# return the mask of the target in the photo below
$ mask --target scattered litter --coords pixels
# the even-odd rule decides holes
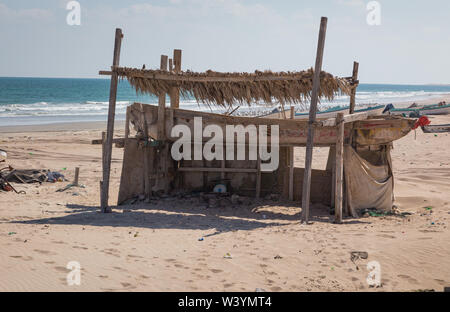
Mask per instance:
[[[57,190],[56,192],[63,192],[73,187],[76,187],[85,188],[85,186],[80,184],[76,185],[76,184],[71,183],[69,184],[64,187]]]
[[[279,255],[276,255],[274,258],[274,259],[279,260],[279,259],[283,259],[283,257]]]
[[[199,238],[198,241],[204,241],[204,240],[203,236],[202,238]]]
[[[428,207],[424,207],[424,209],[426,209],[428,211],[432,210],[434,208],[430,206]]]
[[[232,259],[232,257],[230,253],[226,253],[224,257],[226,259]]]
[[[9,232],[8,235],[12,235],[17,234],[16,232]]]
[[[261,288],[256,288],[255,292],[265,292],[267,291]]]
[[[57,182],[61,182],[65,181],[65,177],[61,173],[57,172],[48,171],[47,174],[47,181],[53,183]]]
[[[140,232],[136,232],[134,235],[134,237],[138,237],[138,233]]]

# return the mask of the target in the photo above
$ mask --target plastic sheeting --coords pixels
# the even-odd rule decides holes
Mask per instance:
[[[344,169],[348,206],[350,214],[355,215],[359,210],[373,208],[388,212],[392,210],[393,200],[393,177],[391,168],[390,151],[389,146],[384,146],[380,151],[366,151],[358,153],[350,146],[345,146],[344,153]]]

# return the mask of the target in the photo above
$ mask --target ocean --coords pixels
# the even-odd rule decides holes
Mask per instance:
[[[110,79],[80,79],[58,78],[0,78],[0,126],[21,125],[33,125],[66,122],[95,121],[107,121]],[[450,86],[436,85],[400,85],[378,84],[360,84],[357,91],[356,101],[357,105],[370,104],[386,104],[398,102],[424,100],[450,94]],[[158,98],[145,95],[138,95],[126,80],[121,80],[118,89],[116,113],[116,120],[125,120],[125,112],[127,105],[136,102],[158,104]],[[180,108],[194,110],[201,110],[210,111],[211,109],[197,103],[194,98],[181,98],[180,103]],[[257,105],[251,108],[243,107],[237,111],[241,114],[246,115],[257,112],[269,112],[278,105],[271,106]],[[348,96],[337,96],[332,102],[322,101],[319,108],[323,109],[340,105],[348,105],[349,100]],[[211,108],[215,112],[223,112],[223,109]]]

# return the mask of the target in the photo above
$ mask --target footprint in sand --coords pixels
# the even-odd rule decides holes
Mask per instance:
[[[33,260],[33,258],[29,256],[24,257],[22,256],[10,256],[11,258],[20,259],[25,261],[29,261]]]
[[[275,286],[270,288],[271,290],[271,291],[275,292],[279,292],[283,289],[277,286]]]
[[[210,269],[210,271],[216,274],[224,272],[222,271],[224,270],[217,269]]]
[[[376,235],[379,237],[386,238],[395,239],[396,237],[391,235],[383,234],[381,235]]]
[[[55,255],[57,254],[46,250],[33,249],[35,250],[33,251],[40,253],[40,254],[49,255]]]
[[[398,277],[406,280],[411,283],[416,284],[419,282],[415,279],[407,275],[397,275]]]
[[[71,246],[73,247],[71,248],[78,249],[88,250],[88,248],[87,247],[73,246]]]
[[[54,269],[60,272],[62,272],[67,273],[71,271],[65,267],[60,266],[56,266],[55,268],[54,266]]]

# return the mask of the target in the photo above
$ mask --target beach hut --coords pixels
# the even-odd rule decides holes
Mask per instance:
[[[372,116],[366,112],[354,113],[358,66],[355,61],[352,77],[341,78],[322,71],[322,61],[327,19],[322,17],[315,68],[297,72],[286,72],[222,73],[210,71],[201,73],[181,70],[181,50],[174,50],[173,60],[163,55],[158,70],[119,67],[120,48],[123,35],[117,28],[113,65],[110,71],[100,71],[100,75],[111,75],[110,106],[106,136],[103,141],[103,179],[101,183],[101,204],[103,212],[108,212],[109,176],[113,138],[115,105],[118,79],[125,78],[139,92],[159,96],[159,105],[135,103],[127,108],[124,145],[124,155],[118,205],[134,197],[149,197],[179,191],[212,191],[216,185],[222,185],[233,193],[259,197],[271,194],[277,194],[291,200],[302,201],[303,221],[309,222],[309,203],[319,202],[335,207],[335,222],[342,222],[343,212],[356,217],[359,209],[370,208],[391,210],[393,201],[393,179],[390,152],[392,142],[408,134],[415,124],[415,120],[390,116]],[[244,131],[244,138],[240,147],[238,141],[227,142],[223,136],[221,143],[232,151],[226,157],[209,159],[202,157],[174,159],[172,150],[180,139],[172,130],[176,127],[187,130],[192,135],[185,139],[182,151],[204,151],[208,142],[203,135],[214,126],[215,132],[227,133],[228,126],[241,126]],[[244,117],[179,109],[180,94],[193,96],[201,105],[227,107],[230,111],[237,105],[251,105],[256,102],[278,103],[284,108],[278,117]],[[341,113],[334,118],[322,119],[316,117],[317,103],[320,97],[331,99],[337,94],[350,94],[350,110],[348,116]],[[258,153],[251,155],[251,148],[259,145],[262,132],[269,142],[278,141],[274,148],[271,144],[267,152],[276,153],[279,165],[271,169]],[[311,164],[314,146],[331,147],[326,170],[311,170]],[[294,108],[285,110],[284,106],[307,103],[311,103],[309,120],[294,119]],[[305,168],[294,168],[294,147],[306,147]],[[244,148],[244,156],[236,157],[239,148]],[[166,95],[170,96],[170,106],[166,106]]]

